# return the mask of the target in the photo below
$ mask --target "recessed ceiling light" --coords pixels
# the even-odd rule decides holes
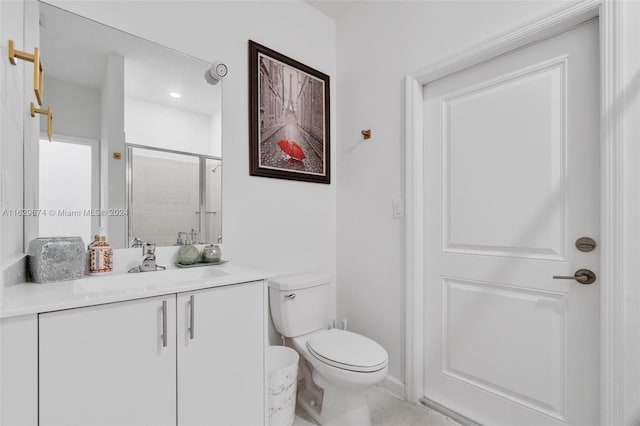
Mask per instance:
[[[177,98],[175,99],[181,98],[181,94],[177,92],[170,92],[169,95],[173,98]]]

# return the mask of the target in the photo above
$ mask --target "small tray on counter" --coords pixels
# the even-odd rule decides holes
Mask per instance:
[[[228,260],[219,260],[221,261],[213,262],[200,262],[192,264],[186,265],[184,265],[179,263],[175,263],[175,266],[182,268],[191,268],[196,267],[211,266],[220,265],[228,262]]]

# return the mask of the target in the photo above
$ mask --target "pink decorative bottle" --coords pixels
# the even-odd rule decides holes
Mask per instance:
[[[103,227],[99,227],[97,235],[95,235],[95,240],[88,246],[89,256],[89,273],[92,274],[111,272],[113,268],[112,257],[113,259],[113,249],[106,240],[105,232]]]

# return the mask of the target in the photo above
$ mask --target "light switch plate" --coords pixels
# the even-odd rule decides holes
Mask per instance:
[[[404,217],[404,203],[402,199],[396,199],[392,201],[393,211],[393,218],[395,219],[399,219]]]

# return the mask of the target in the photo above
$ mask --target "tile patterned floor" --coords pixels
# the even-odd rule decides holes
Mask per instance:
[[[458,423],[447,417],[424,406],[406,401],[399,398],[385,389],[377,386],[370,389],[367,393],[367,399],[369,404],[372,421],[372,426],[459,426]],[[302,409],[297,406],[296,413],[296,417],[294,421],[294,426],[315,426],[318,424]]]

